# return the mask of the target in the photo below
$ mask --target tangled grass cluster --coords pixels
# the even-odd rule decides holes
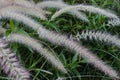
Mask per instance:
[[[0,19],[12,19],[22,23],[26,25],[33,30],[36,31],[39,36],[40,39],[44,39],[47,40],[52,43],[55,44],[62,46],[76,53],[80,56],[89,61],[87,62],[93,65],[93,66],[103,72],[107,75],[112,79],[120,79],[120,77],[117,71],[112,68],[112,67],[108,65],[98,57],[92,53],[89,49],[86,48],[78,42],[74,40],[73,40],[67,36],[61,34],[47,29],[39,23],[33,19],[32,20],[31,15],[39,18],[42,20],[47,20],[47,16],[45,16],[50,14],[51,13],[45,9],[48,8],[52,8],[61,9],[55,13],[51,18],[52,22],[57,17],[63,13],[68,12],[73,15],[77,17],[77,18],[86,22],[90,22],[89,21],[85,14],[82,12],[80,11],[87,11],[89,12],[98,14],[103,15],[109,18],[108,24],[111,25],[115,26],[120,24],[119,17],[116,15],[110,12],[103,9],[99,8],[89,5],[85,5],[81,4],[77,5],[69,5],[65,3],[61,0],[55,1],[42,1],[35,4],[33,0],[28,1],[26,0],[0,0]],[[4,72],[8,75],[10,79],[15,80],[31,80],[31,77],[29,72],[24,68],[23,68],[21,63],[17,58],[15,54],[10,49],[8,45],[9,42],[15,42],[27,45],[28,46],[29,46],[35,50],[43,56],[49,61],[58,69],[64,73],[68,74],[67,73],[67,71],[65,68],[63,64],[59,59],[59,58],[52,54],[53,53],[46,48],[45,48],[42,43],[41,43],[37,40],[32,38],[32,37],[21,34],[16,33],[12,33],[6,37],[5,34],[5,30],[7,29],[1,27],[0,42],[0,65]],[[88,36],[90,40],[91,39],[98,39],[102,41],[110,43],[117,46],[118,47],[120,47],[119,41],[120,41],[116,36],[113,36],[107,33],[87,31],[79,35],[78,39],[79,38],[87,39]]]

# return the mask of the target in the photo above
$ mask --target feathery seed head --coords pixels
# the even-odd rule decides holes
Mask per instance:
[[[94,67],[95,67],[102,71],[106,74],[110,76],[112,78],[118,78],[118,73],[113,69],[109,66],[107,65],[95,55],[90,51],[82,46],[78,43],[68,38],[67,37],[54,32],[52,32],[43,28],[39,28],[38,33],[40,37],[41,38],[46,39],[52,43],[57,44],[61,46],[63,46],[70,49],[71,50],[78,53],[78,54],[89,61],[89,63],[94,65]]]
[[[93,6],[87,5],[71,5],[73,6],[69,6],[67,7],[62,9],[54,14],[51,18],[52,21],[57,17],[62,14],[69,11],[73,10],[77,10],[88,11],[90,12],[99,14],[107,16],[108,18],[112,18],[113,20],[113,18],[118,19],[118,18],[119,17],[114,14],[110,12],[103,9],[98,8]]]
[[[8,38],[7,37],[8,41],[12,42],[16,42],[24,44],[31,47],[42,55],[56,67],[61,71],[65,73],[67,73],[67,72],[60,60],[51,53],[48,49],[44,48],[43,49],[43,45],[41,43],[34,39],[30,37],[24,35],[16,34],[10,34]]]
[[[77,39],[76,40],[80,41],[80,39],[89,40],[99,40],[99,41],[108,43],[114,45],[119,48],[120,48],[120,41],[119,37],[118,37],[114,35],[112,35],[108,33],[100,31],[87,30],[83,30],[81,34],[79,33],[77,33],[77,35],[71,38]]]
[[[67,7],[71,5],[69,5],[64,3],[65,2],[52,1],[42,1],[44,2],[40,2],[36,5],[39,7],[44,8],[51,8],[62,9]],[[76,10],[74,10],[70,11],[72,10],[69,11],[70,13],[71,14],[77,17],[77,18],[86,22],[90,22],[89,21],[86,16],[86,15],[79,11],[79,12]]]
[[[2,57],[0,60],[0,65],[6,74],[8,74],[9,77],[16,80],[29,80],[30,78],[30,74],[27,72],[29,71],[27,71],[23,68],[21,64],[17,59],[15,55],[16,54],[12,52],[9,48],[8,41],[7,43],[6,38],[1,36],[0,39],[0,53]]]

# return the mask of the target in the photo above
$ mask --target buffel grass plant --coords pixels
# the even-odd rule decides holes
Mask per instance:
[[[12,19],[18,22],[20,22],[27,26],[26,27],[30,28],[31,29],[27,31],[29,32],[30,31],[34,32],[34,30],[37,34],[37,39],[39,35],[39,38],[43,41],[45,40],[55,45],[64,47],[68,50],[69,50],[76,55],[81,57],[83,58],[90,64],[104,73],[109,77],[112,79],[119,79],[119,75],[118,72],[120,71],[117,71],[109,65],[108,65],[93,53],[82,45],[82,44],[78,42],[71,39],[65,35],[59,33],[48,29],[43,26],[44,24],[42,25],[42,22],[44,23],[44,21],[42,21],[41,20],[41,25],[38,21],[37,23],[37,18],[39,18],[42,20],[47,20],[46,14],[50,14],[50,12],[45,10],[44,8],[46,7],[51,8],[51,7],[59,9],[62,9],[57,13],[53,15],[52,19],[60,15],[58,13],[64,12],[68,11],[73,15],[78,16],[78,19],[80,19],[84,21],[89,22],[89,21],[84,14],[76,10],[76,7],[69,5],[61,1],[61,0],[56,3],[56,1],[48,1],[40,2],[36,4],[32,1],[22,0],[0,0],[0,19]],[[39,61],[39,58],[37,61],[35,60],[32,66],[27,69],[30,71],[25,70],[20,63],[20,59],[17,60],[14,55],[16,55],[9,50],[7,51],[3,51],[7,49],[2,46],[1,47],[1,65],[4,72],[11,78],[15,80],[31,80],[29,79],[38,80],[43,78],[37,77],[40,71],[42,71],[47,74],[51,74],[50,72],[43,70],[35,68],[35,69],[33,67],[37,66],[38,68],[38,65],[43,67],[45,63],[40,59],[42,63],[42,65]],[[44,47],[43,43],[29,36],[28,36],[21,34],[15,33],[10,33],[6,38],[4,35],[5,39],[3,42],[1,40],[1,45],[7,46],[4,43],[5,40],[5,42],[6,44],[8,40],[10,42],[16,42],[30,47],[27,48],[32,48],[42,55],[47,60],[60,71],[59,72],[63,72],[63,74],[69,74],[70,70],[64,67],[65,65],[61,62],[59,58],[53,54],[52,55],[52,51],[51,51],[45,47]],[[81,10],[81,7],[87,11],[104,15],[110,18],[112,24],[116,19],[118,22],[116,23],[117,25],[119,21],[118,21],[119,17],[114,14],[103,9],[98,8],[93,6],[83,5],[78,5],[77,8]],[[12,20],[10,20],[10,25],[12,26],[13,32],[14,32],[15,27]],[[72,63],[73,63],[72,67],[76,65],[77,64],[74,64],[77,59],[77,57],[75,56]],[[45,79],[50,79],[45,77],[47,76],[42,74],[41,74]],[[49,24],[53,22],[46,21],[47,23],[45,24]],[[2,26],[7,26],[7,25],[2,22]],[[66,61],[65,57],[62,55],[64,61]],[[12,73],[13,70],[19,74]],[[61,3],[57,6],[59,7],[53,5],[57,5],[58,2]],[[36,17],[36,20],[32,19],[32,18]],[[58,72],[53,72],[55,73],[53,74],[58,74]],[[37,72],[37,73],[34,77],[33,75]],[[69,10],[71,9],[75,9],[72,11]],[[36,70],[34,71],[36,72],[32,72],[32,70]],[[79,73],[77,70],[76,71],[76,73]],[[11,66],[9,68],[9,65],[13,65]],[[47,4],[50,4],[48,7]],[[27,62],[29,63],[29,59]],[[5,55],[8,54],[9,52],[9,55]],[[29,69],[32,68],[33,68],[34,69]],[[58,14],[57,16],[55,15]],[[19,27],[18,30],[20,29]],[[22,61],[22,56],[21,59]],[[78,63],[77,66],[79,65]],[[64,78],[59,78],[62,79]]]

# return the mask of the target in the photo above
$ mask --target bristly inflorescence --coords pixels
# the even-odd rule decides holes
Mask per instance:
[[[120,38],[119,37],[115,35],[111,35],[110,33],[102,31],[86,30],[83,30],[80,34],[78,31],[77,35],[73,36],[74,35],[71,35],[71,39],[74,40],[80,41],[81,39],[85,40],[89,40],[93,41],[94,40],[98,40],[102,42],[103,42],[114,45],[115,46],[119,48],[120,48]]]
[[[87,11],[107,16],[108,18],[113,19],[115,19],[109,22],[109,23],[117,25],[119,25],[119,20],[118,16],[110,12],[107,12],[106,10],[98,8],[93,6],[87,5],[69,5],[60,0],[56,1],[46,1],[40,2],[37,4],[34,3],[33,0],[28,1],[26,0],[0,0],[0,19],[6,18],[9,19],[13,19],[26,25],[28,25],[25,27],[28,27],[33,30],[36,31],[40,38],[40,39],[44,39],[47,40],[52,43],[57,45],[62,46],[77,54],[85,59],[96,68],[103,72],[107,75],[112,79],[119,79],[119,77],[118,72],[108,65],[98,57],[95,55],[93,53],[78,42],[70,39],[70,38],[66,36],[53,31],[51,31],[47,29],[39,23],[33,19],[32,19],[30,15],[34,16],[41,19],[42,20],[47,20],[46,14],[50,13],[47,11],[43,8],[50,7],[60,9],[60,11],[56,12],[52,17],[51,19],[54,19],[61,14],[68,11],[73,15],[86,22],[90,22],[89,21],[84,14],[78,11],[78,10]],[[10,76],[12,79],[19,80],[30,80],[30,74],[18,63],[20,63],[19,60],[16,59],[15,54],[11,52],[7,45],[9,43],[5,40],[7,40],[11,42],[17,42],[31,47],[35,50],[42,55],[56,67],[61,71],[64,73],[67,73],[67,71],[62,63],[59,59],[59,58],[52,54],[48,49],[43,47],[42,43],[38,42],[38,40],[32,38],[27,36],[15,33],[14,34],[10,34],[7,38],[5,36],[5,39],[1,39],[0,41],[1,53],[0,51],[1,62],[0,67],[1,65],[6,74]],[[107,41],[113,44],[117,45],[115,42],[120,40],[116,37],[112,36],[108,34],[104,34],[100,32],[96,33],[92,32],[86,32],[86,35],[85,35],[81,37],[85,38],[85,36],[89,36],[91,38],[89,39],[96,38],[94,39],[98,38],[99,39],[107,42]],[[19,74],[15,74],[11,72],[15,70]],[[112,41],[112,39],[114,39],[117,41]],[[10,61],[11,63],[11,64],[9,63]],[[57,3],[59,2],[60,4]]]
[[[62,1],[61,2],[55,1],[42,1],[44,2],[40,2],[35,5],[44,9],[45,8],[51,8],[62,9],[66,7],[67,7],[71,6]],[[81,12],[76,10],[73,10],[69,11],[69,14],[73,14],[71,15],[75,16],[80,20],[82,20],[86,22],[90,22],[89,21],[84,13]]]
[[[42,55],[43,56],[56,67],[61,71],[64,73],[68,73],[67,72],[60,60],[52,54],[52,52],[45,48],[43,48],[43,45],[37,40],[28,36],[27,36],[20,34],[16,34],[18,33],[14,34],[16,33],[12,34],[14,33],[10,34],[7,38],[7,40],[11,42],[15,42],[19,43],[24,44],[32,48]]]
[[[109,20],[107,25],[110,26],[110,25],[115,26],[119,26],[120,24],[120,19],[118,18],[114,18],[110,20]]]
[[[8,77],[9,76],[11,80],[30,80],[30,74],[26,69],[22,67],[22,65],[18,59],[17,58],[15,54],[15,53],[10,50],[8,41],[6,39],[3,34],[0,34],[0,67],[2,67],[2,68],[7,75],[8,73]]]
[[[87,11],[92,13],[101,14],[99,15],[104,15],[110,19],[108,22],[108,25],[110,25],[110,24],[114,26],[118,26],[120,23],[119,17],[109,11],[99,8],[95,7],[96,6],[86,5],[81,4],[77,5],[74,5],[68,6],[60,10],[54,14],[53,15],[51,18],[52,21],[56,19],[55,18],[59,16],[64,13],[72,10],[73,11],[74,10]]]

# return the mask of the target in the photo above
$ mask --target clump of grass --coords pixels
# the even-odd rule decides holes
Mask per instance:
[[[11,7],[7,4],[6,4],[8,0],[5,1],[2,2],[5,3],[5,6],[0,6],[2,8],[0,13],[1,17],[0,17],[1,19],[6,18],[11,18],[17,21],[24,23],[28,27],[35,31],[37,31],[37,34],[41,37],[39,38],[45,39],[54,44],[61,45],[59,46],[64,46],[66,48],[70,48],[68,49],[75,53],[76,53],[80,56],[81,56],[86,59],[87,59],[90,64],[93,64],[93,66],[104,72],[106,74],[113,79],[118,78],[119,78],[118,72],[113,69],[113,68],[109,66],[95,55],[90,51],[84,47],[79,43],[75,41],[72,40],[66,36],[55,32],[53,31],[48,30],[41,25],[43,24],[40,24],[34,20],[30,18],[31,17],[26,15],[34,15],[34,16],[38,15],[33,13],[35,12],[31,13],[33,14],[29,13],[31,11],[27,9],[29,8],[29,9],[31,8],[37,11],[37,9],[41,9],[39,6],[39,8],[35,6],[35,3],[30,3],[27,1],[23,0],[19,2],[17,1],[19,0],[15,0],[15,2],[10,0],[11,1],[10,4],[11,5],[13,4],[15,6],[20,7],[20,11],[15,8],[8,8]],[[119,18],[115,15],[110,13],[110,12],[108,13],[103,10],[99,10],[103,12],[101,14],[107,15],[108,14],[110,15],[107,17],[114,18],[115,20]],[[44,20],[43,17],[46,18],[44,14],[46,13],[42,10],[43,14],[39,14],[41,15],[39,17]],[[28,11],[30,11],[28,12],[26,12],[21,10],[23,8],[24,8]],[[62,67],[61,69],[64,69],[63,72],[67,72],[66,71],[61,63]],[[94,8],[97,12],[99,12],[98,8],[97,8],[91,7]],[[79,74],[78,71],[79,70],[75,70],[76,74]],[[17,38],[18,40],[16,41],[22,41],[22,43],[25,42]],[[56,63],[58,60],[59,62],[59,59],[57,58],[55,58]],[[62,56],[64,60],[65,62],[66,60],[64,56]],[[48,58],[50,57],[45,54],[44,55]],[[44,77],[47,75],[40,74]],[[58,72],[59,71],[54,72],[59,75]],[[90,7],[92,6],[87,6],[88,8],[92,8]],[[35,79],[37,79],[36,75],[34,78]],[[46,23],[49,25],[50,22]],[[16,39],[15,37],[13,41],[16,40]],[[41,51],[44,51],[42,48]],[[55,56],[51,54],[53,57]],[[32,41],[31,39],[29,42]],[[26,41],[24,44],[27,43]],[[88,9],[87,9],[88,11],[90,10]],[[89,23],[88,26],[90,26]],[[65,53],[64,50],[63,53]],[[44,66],[44,65],[45,64],[41,65]],[[54,65],[58,66],[56,64]],[[38,73],[40,72],[38,71],[37,71]],[[84,7],[86,8],[85,5]],[[51,61],[52,63],[52,58]],[[63,8],[62,10],[64,10]],[[18,34],[17,36],[19,36]],[[27,40],[29,40],[28,38]],[[31,44],[30,46],[32,46]],[[36,47],[35,49],[37,49]],[[37,64],[36,62],[35,64]],[[69,64],[71,64],[70,62]],[[58,68],[60,68],[59,66]],[[38,77],[40,77],[39,75]],[[47,77],[46,79],[48,79]],[[12,25],[13,27],[13,24]],[[74,29],[73,30],[74,32]]]

